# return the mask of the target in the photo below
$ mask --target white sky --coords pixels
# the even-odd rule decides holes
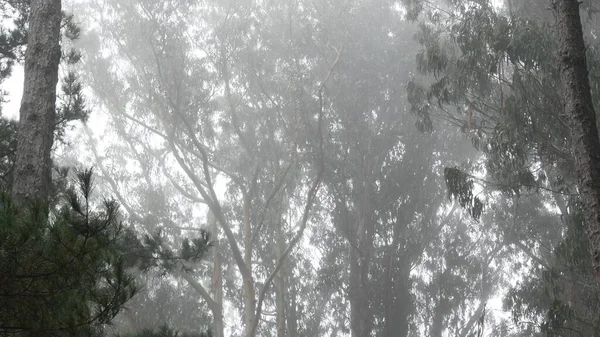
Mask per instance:
[[[6,91],[8,94],[4,97],[8,102],[3,104],[2,109],[2,115],[13,119],[17,119],[19,114],[19,110],[23,88],[23,67],[20,65],[14,65],[11,77],[9,78],[2,84],[1,89]]]

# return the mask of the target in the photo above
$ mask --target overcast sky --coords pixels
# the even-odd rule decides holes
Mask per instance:
[[[13,68],[12,76],[4,82],[1,87],[8,93],[5,98],[8,102],[3,105],[2,110],[2,114],[10,118],[17,118],[23,89],[23,67],[18,65]]]

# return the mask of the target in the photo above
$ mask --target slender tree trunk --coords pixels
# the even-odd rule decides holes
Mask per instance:
[[[20,111],[20,117],[17,140],[17,149],[12,190],[12,196],[18,204],[32,199],[47,200],[51,183],[51,153],[56,112],[56,88],[58,80],[58,70],[61,52],[60,46],[61,0],[31,0],[30,7],[29,27],[24,69],[24,88]]]
[[[287,290],[285,276],[286,266],[285,265],[280,270],[274,281],[276,295],[276,315],[277,337],[286,337],[286,294]],[[286,247],[281,228],[281,223],[275,225],[276,247],[276,252],[278,259],[281,258]],[[287,266],[289,260],[285,262]]]
[[[478,321],[483,314],[486,306],[486,302],[489,297],[487,294],[483,294],[482,298],[479,305],[467,323],[462,329],[459,337],[464,337],[473,336],[475,332],[475,327]]]
[[[212,287],[213,297],[218,307],[213,312],[213,337],[224,337],[223,307],[223,292],[222,269],[222,265],[220,253],[220,246],[218,241],[219,235],[219,227],[213,214],[209,210],[208,221],[215,237],[213,249],[214,254],[213,259],[213,268]]]
[[[289,281],[288,284],[289,291],[288,298],[289,296],[288,304],[287,315],[288,337],[299,337],[298,328],[298,322],[297,301],[297,297],[296,286],[293,281]],[[293,271],[289,270],[291,271],[285,275],[290,275],[289,279],[294,280]]]
[[[437,298],[434,302],[435,304],[432,323],[430,337],[442,337],[444,326],[444,319],[447,315],[450,309],[448,301],[444,293],[444,289],[446,286],[446,279],[449,269],[442,271],[438,271],[438,279],[436,280],[437,286]]]
[[[394,290],[394,282],[393,273],[394,275],[393,267],[394,251],[396,248],[397,244],[396,240],[393,240],[391,245],[386,248],[386,255],[385,259],[386,263],[386,274],[383,291],[385,292],[384,303],[384,313],[385,317],[384,322],[384,337],[392,336],[393,332],[391,321],[393,321],[394,311],[394,302],[393,298]]]
[[[245,300],[244,310],[246,333],[247,337],[254,337],[255,333],[252,333],[252,327],[256,318],[256,296],[254,284],[252,277],[252,236],[250,216],[250,207],[251,201],[249,196],[244,196],[244,261],[247,267],[250,276],[244,282],[244,292]]]
[[[349,296],[351,311],[350,321],[351,329],[351,336],[354,337],[368,336],[366,317],[369,310],[368,299],[365,293],[366,289],[364,287],[364,279],[362,276],[362,266],[360,262],[361,258],[358,252],[355,248],[351,247],[350,277],[349,284],[350,291]]]
[[[349,284],[350,288],[351,318],[351,333],[352,337],[356,337],[369,336],[372,328],[373,316],[370,306],[370,298],[369,293],[371,285],[369,281],[369,271],[373,241],[374,229],[372,217],[373,212],[370,204],[371,200],[370,187],[365,177],[363,189],[359,195],[358,223],[356,227],[356,239],[358,249],[351,247],[350,260],[350,280]]]
[[[582,203],[590,249],[592,254],[596,279],[600,282],[600,143],[589,82],[583,33],[579,10],[580,0],[554,0],[553,6],[556,11],[559,43],[559,57],[558,61],[564,88],[565,112],[570,130],[576,171],[578,178],[580,197]]]

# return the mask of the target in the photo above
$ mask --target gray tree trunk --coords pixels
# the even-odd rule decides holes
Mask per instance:
[[[287,297],[286,293],[288,289],[286,283],[286,266],[285,265],[280,270],[274,281],[276,304],[276,317],[277,337],[286,337],[286,321]],[[281,258],[286,248],[286,245],[284,240],[282,228],[281,229],[282,223],[278,223],[274,226],[276,242],[276,247],[275,247],[277,259]],[[288,260],[284,263],[287,264]]]
[[[600,282],[600,144],[589,82],[583,33],[579,10],[579,0],[554,0],[553,7],[556,12],[559,43],[559,55],[558,64],[560,69],[562,83],[564,87],[565,113],[571,133],[574,158],[578,181],[580,196],[582,203],[588,238],[594,266],[596,279]]]
[[[20,111],[20,116],[12,193],[15,202],[22,203],[32,199],[47,200],[51,182],[51,153],[56,111],[56,88],[58,80],[58,69],[61,52],[60,46],[61,0],[31,0],[28,37],[24,69],[24,88]]]
[[[359,207],[357,223],[354,226],[353,237],[348,238],[356,243],[356,248],[350,244],[350,265],[349,296],[351,311],[350,320],[351,336],[356,337],[369,336],[373,328],[373,312],[370,306],[370,297],[369,292],[371,285],[369,274],[369,270],[371,263],[371,253],[373,249],[374,231],[373,210],[371,206],[371,187],[365,174],[363,177],[363,186],[357,197]]]
[[[209,211],[207,218],[215,239],[213,244],[213,270],[212,289],[214,301],[216,302],[218,307],[213,312],[213,337],[224,337],[223,297],[222,263],[221,258],[221,254],[219,242],[219,227],[216,219],[211,211]]]

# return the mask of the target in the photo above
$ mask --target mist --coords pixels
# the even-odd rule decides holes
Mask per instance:
[[[62,10],[58,83],[40,88],[52,91],[51,150],[47,171],[53,178],[36,193],[19,194],[21,152],[28,140],[19,139],[29,104],[28,83],[34,80],[28,67],[39,51],[27,53],[28,43],[39,41],[32,29],[38,1],[2,1],[3,27],[0,31],[0,113],[0,186],[9,196],[1,196],[0,247],[0,336],[37,336],[388,337],[503,337],[592,336],[598,335],[600,246],[595,197],[600,196],[596,160],[600,158],[594,110],[600,102],[600,62],[596,0],[580,4],[581,52],[573,55],[561,19],[569,0],[521,0],[351,0],[70,0],[57,3]],[[12,211],[13,204],[23,208],[40,193],[46,211]],[[569,77],[572,57],[577,57],[578,74]],[[570,95],[590,93],[588,105]],[[29,297],[52,299],[28,302],[30,288],[38,292]],[[572,91],[574,78],[588,84]],[[47,255],[52,262],[36,262]]]

